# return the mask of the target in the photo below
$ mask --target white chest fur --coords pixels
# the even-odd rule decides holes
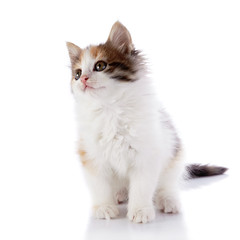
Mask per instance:
[[[119,97],[114,100],[109,98],[112,101],[96,101],[92,98],[86,98],[76,104],[79,127],[79,135],[83,142],[89,157],[94,160],[99,167],[105,169],[110,168],[121,175],[125,175],[131,166],[135,165],[135,161],[142,155],[150,161],[153,156],[165,159],[171,155],[172,143],[172,138],[161,122],[161,117],[158,104],[154,96],[141,87],[140,91],[133,91],[121,95],[124,97]]]
[[[120,174],[125,174],[135,159],[137,144],[138,143],[137,138],[139,134],[138,123],[134,119],[135,117],[131,107],[123,109],[116,104],[106,106],[100,105],[89,106],[83,111],[79,112],[80,135],[83,140],[86,150],[93,159],[96,159],[98,165],[107,165]]]

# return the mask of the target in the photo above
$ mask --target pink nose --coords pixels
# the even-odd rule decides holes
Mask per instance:
[[[90,78],[86,75],[82,75],[80,78],[80,79],[84,85],[86,82],[86,81]]]

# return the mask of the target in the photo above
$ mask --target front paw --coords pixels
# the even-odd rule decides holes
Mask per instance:
[[[95,218],[100,219],[108,219],[108,220],[112,218],[116,218],[119,214],[119,212],[118,208],[114,205],[101,205],[97,206],[94,206],[93,209],[93,214]]]
[[[130,209],[128,213],[128,217],[130,221],[132,221],[136,223],[146,223],[152,221],[155,217],[155,211],[153,207],[151,206],[146,207],[133,209]]]
[[[180,201],[179,201],[178,197],[172,196],[166,196],[162,195],[164,196],[158,196],[158,198],[156,200],[156,208],[165,213],[174,213],[174,214],[179,212],[181,207],[180,205]]]

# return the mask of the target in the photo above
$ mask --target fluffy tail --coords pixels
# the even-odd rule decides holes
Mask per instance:
[[[193,178],[204,177],[209,176],[220,175],[224,173],[228,170],[228,168],[216,166],[205,165],[197,164],[189,164],[191,165],[187,165],[186,168],[188,174],[188,178]]]

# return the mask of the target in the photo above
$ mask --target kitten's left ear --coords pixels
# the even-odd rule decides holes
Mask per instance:
[[[130,53],[134,48],[132,42],[131,36],[129,32],[125,26],[118,21],[112,26],[107,42],[111,42],[111,44],[119,50],[124,53]]]
[[[68,42],[66,43],[68,50],[72,66],[79,60],[82,52],[82,49],[76,45],[70,42]]]

